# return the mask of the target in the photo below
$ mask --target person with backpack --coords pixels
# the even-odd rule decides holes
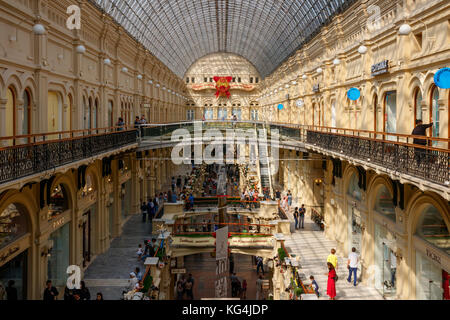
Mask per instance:
[[[304,229],[304,221],[306,210],[304,206],[304,205],[303,203],[299,211],[299,230],[300,228],[300,227]]]

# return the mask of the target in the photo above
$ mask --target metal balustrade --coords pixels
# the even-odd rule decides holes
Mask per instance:
[[[136,130],[130,130],[121,126],[120,128],[107,128],[66,132],[59,132],[21,136],[0,138],[0,142],[10,146],[0,147],[0,184],[4,183],[49,170],[97,155],[120,148],[124,146],[136,143]]]
[[[357,159],[442,185],[449,185],[450,177],[450,138],[437,138],[342,128],[321,127],[286,123],[263,122],[263,121],[206,120],[204,121],[188,121],[176,123],[142,125],[139,130],[130,127],[94,129],[8,137],[0,138],[0,184],[51,169],[125,146],[134,143],[140,143],[141,149],[148,141],[158,144],[170,142],[173,132],[178,129],[185,129],[194,137],[195,122],[202,127],[202,135],[209,129],[222,130],[225,139],[227,129],[266,129],[268,142],[275,129],[279,134],[280,148],[291,142],[306,149],[316,149],[337,153],[336,157],[343,155]],[[414,138],[426,140],[427,146],[414,144]]]

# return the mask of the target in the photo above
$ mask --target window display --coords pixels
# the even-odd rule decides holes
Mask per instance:
[[[48,279],[52,280],[54,286],[59,287],[65,286],[67,278],[66,270],[69,265],[70,244],[70,223],[66,223],[66,224],[51,234],[49,241],[53,242],[53,246],[48,259]]]
[[[0,248],[4,247],[9,244],[16,240],[27,233],[28,229],[27,219],[24,213],[22,213],[26,211],[18,204],[10,204],[0,215]]]
[[[48,220],[50,220],[58,216],[68,209],[69,208],[68,201],[67,192],[64,187],[63,185],[57,185],[52,191],[51,196],[49,201],[48,212]]]

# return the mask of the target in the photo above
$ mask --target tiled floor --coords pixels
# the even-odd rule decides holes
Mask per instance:
[[[151,222],[142,223],[142,215],[133,215],[125,224],[123,228],[123,232],[121,236],[113,240],[108,251],[96,257],[85,273],[84,280],[91,293],[91,297],[94,298],[97,292],[102,292],[105,300],[117,300],[121,298],[122,288],[127,285],[127,280],[130,272],[134,271],[135,267],[139,267],[142,271],[145,269],[143,263],[137,260],[136,252],[139,243],[143,243],[145,239],[151,239]]]
[[[313,275],[318,284],[321,295],[320,299],[329,299],[326,295],[327,279],[327,272],[326,261],[331,249],[336,247],[336,242],[331,240],[326,239],[324,233],[320,229],[307,215],[305,218],[305,228],[298,230],[286,239],[285,244],[288,251],[300,256],[300,262],[302,270],[308,281],[304,281],[309,284],[309,276]],[[375,289],[359,284],[355,287],[347,282],[348,272],[346,267],[347,261],[344,257],[340,256],[338,251],[338,275],[339,279],[336,284],[337,300],[383,300],[382,295]]]
[[[215,258],[213,258],[208,254],[195,254],[197,255],[185,256],[185,266],[187,270],[187,273],[192,273],[195,282],[194,289],[194,299],[209,298],[214,298],[215,296],[214,284],[216,279],[216,268]],[[247,282],[247,300],[252,300],[256,299],[256,282],[257,278],[256,267],[252,261],[252,256],[238,254],[234,254],[234,259],[235,263],[234,267],[234,271],[241,282],[245,279]],[[228,288],[228,297],[231,297],[231,285]]]

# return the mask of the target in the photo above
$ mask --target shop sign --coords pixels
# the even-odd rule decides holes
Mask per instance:
[[[432,260],[438,263],[439,264],[441,264],[441,257],[433,252],[427,248],[426,249],[426,253],[427,257],[428,257]]]
[[[184,274],[186,273],[186,269],[184,268],[180,269],[172,269],[171,272],[173,274]]]
[[[315,84],[314,86],[313,84],[313,92],[319,92],[320,90],[320,85],[319,84]]]
[[[372,65],[371,70],[371,74],[372,76],[376,76],[382,74],[388,73],[389,65],[389,60],[385,60],[383,61]]]
[[[252,237],[246,238],[234,237],[230,239],[230,246],[240,247],[247,246],[265,246],[272,247],[273,245],[273,239],[272,237],[268,237],[262,238],[263,237],[258,237],[250,238]]]
[[[63,216],[62,218],[61,218],[57,220],[53,221],[52,225],[53,227],[53,229],[55,229],[63,225],[65,220]]]
[[[20,247],[18,246],[14,247],[12,247],[0,256],[0,264],[7,260],[10,257],[18,251],[20,250]]]

